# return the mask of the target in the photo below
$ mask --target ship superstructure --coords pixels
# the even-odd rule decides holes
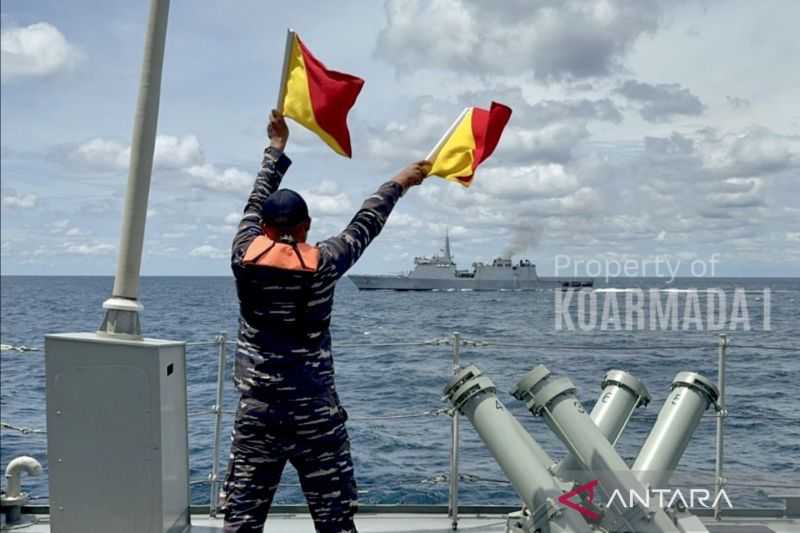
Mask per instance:
[[[510,257],[498,257],[489,264],[481,262],[473,262],[471,270],[459,270],[452,255],[449,234],[446,233],[444,247],[440,254],[429,257],[415,257],[413,270],[407,274],[391,275],[349,275],[349,279],[361,290],[416,290],[420,291],[433,290],[463,290],[486,291],[511,290],[530,290],[554,288],[572,288],[591,287],[594,283],[589,279],[560,279],[539,277],[534,263],[524,258],[516,262]]]

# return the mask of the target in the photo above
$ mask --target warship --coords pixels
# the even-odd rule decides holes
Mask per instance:
[[[538,276],[535,264],[527,259],[521,259],[515,264],[510,257],[498,257],[489,264],[474,262],[471,270],[459,270],[452,256],[449,234],[446,234],[444,247],[439,255],[428,257],[415,257],[414,262],[414,269],[409,273],[393,275],[348,275],[349,279],[361,290],[432,291],[501,291],[505,290],[516,291],[529,290],[591,288],[594,282],[590,279],[573,278],[569,279],[543,278]]]

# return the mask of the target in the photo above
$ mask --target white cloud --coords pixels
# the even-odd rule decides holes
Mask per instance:
[[[691,188],[702,186],[714,190],[710,192],[730,192],[731,187],[751,182],[733,180],[733,178],[766,178],[770,176],[787,175],[794,169],[800,168],[800,136],[781,135],[764,128],[751,128],[746,130],[721,133],[713,129],[704,129],[694,133],[684,134],[674,132],[668,137],[646,137],[640,171],[645,179],[645,186],[663,193],[688,192],[687,185]]]
[[[564,214],[587,215],[601,207],[601,202],[599,194],[590,187],[583,187],[569,195],[556,199],[548,201],[548,205],[552,210],[550,214],[557,216]]]
[[[217,237],[212,237],[208,234],[219,234],[233,236],[237,230],[237,226],[228,224],[212,224],[206,223],[204,226],[208,233],[206,238],[215,238]]]
[[[0,43],[2,67],[2,80],[6,81],[14,78],[46,76],[74,67],[82,58],[82,54],[78,48],[68,42],[63,34],[54,26],[45,22],[41,22],[24,27],[16,27],[2,30],[0,37]]]
[[[75,226],[70,226],[70,219],[61,219],[49,224],[51,234],[69,237],[74,237],[86,235],[91,232],[84,231]]]
[[[190,252],[190,256],[197,257],[201,257],[213,259],[217,259],[226,257],[230,254],[227,250],[223,250],[207,244],[206,244],[193,248]]]
[[[502,154],[517,161],[535,161],[564,163],[572,159],[574,151],[579,143],[590,136],[588,130],[584,123],[573,121],[569,122],[550,124],[540,128],[528,129],[510,127],[504,132],[501,140]]]
[[[687,247],[717,246],[726,243],[743,254],[751,253],[757,258],[756,248],[771,246],[765,236],[766,228],[793,218],[781,210],[781,204],[790,203],[795,181],[791,179],[798,161],[792,138],[759,128],[720,133],[711,129],[646,138],[641,150],[629,150],[610,160],[601,156],[592,158],[582,154],[575,165],[568,165],[583,184],[589,184],[594,192],[582,192],[560,207],[567,209],[589,210],[593,213],[590,225],[574,218],[568,230],[584,236],[589,247],[599,243],[615,249],[632,249],[637,246],[656,246],[658,250],[685,251]],[[614,147],[604,147],[597,150],[613,153]]]
[[[608,75],[620,69],[623,57],[642,34],[654,32],[658,28],[661,12],[659,2],[652,0],[627,1],[623,0],[570,0],[563,2],[535,2],[523,1],[483,2],[476,0],[390,0],[386,2],[387,24],[379,35],[378,54],[402,70],[414,71],[426,68],[510,74],[532,71],[538,80],[577,79]]]
[[[195,179],[195,183],[199,186],[214,191],[242,193],[248,191],[253,185],[255,178],[252,174],[244,172],[238,169],[233,167],[221,169],[210,163],[192,166],[184,170]]]
[[[170,168],[174,169],[186,167],[203,163],[205,159],[198,138],[194,135],[190,134],[185,136],[180,137],[165,135],[158,135],[156,139],[154,154],[154,165],[159,168]]]
[[[331,196],[318,195],[313,193],[305,193],[303,196],[309,206],[309,210],[312,216],[326,216],[350,214],[353,209],[349,198],[347,194],[341,193]]]
[[[723,181],[720,185],[721,191],[709,195],[709,199],[713,206],[718,207],[750,207],[764,204],[764,180],[759,178],[730,178]]]
[[[385,125],[372,127],[367,142],[367,150],[370,157],[382,161],[389,166],[395,164],[399,154],[418,153],[425,153],[432,148],[439,138],[457,116],[459,111],[456,106],[438,101],[430,97],[421,97],[416,100],[414,114],[404,122],[392,121]]]
[[[74,243],[67,243],[63,245],[65,254],[91,256],[101,256],[113,254],[115,248],[113,245],[105,243],[86,243],[82,244]]]
[[[339,215],[352,214],[353,207],[349,197],[346,193],[340,192],[338,186],[335,182],[328,180],[324,180],[317,186],[311,190],[299,191],[302,196],[308,205],[311,217],[320,216],[334,216]]]
[[[192,134],[180,137],[167,135],[157,135],[154,152],[154,169],[178,169],[203,164],[204,158],[198,138]],[[72,157],[93,166],[100,167],[127,168],[130,160],[130,145],[125,145],[109,139],[95,138],[81,145],[73,152]]]
[[[726,96],[726,101],[731,108],[736,111],[740,111],[747,110],[752,106],[752,101],[748,100],[750,99],[734,96]]]
[[[12,208],[20,208],[27,209],[36,207],[38,200],[38,195],[31,193],[27,194],[13,194],[4,196],[2,202],[4,206]]]
[[[645,83],[634,80],[627,80],[616,89],[616,93],[621,95],[637,105],[642,118],[650,122],[660,122],[667,121],[678,115],[684,115],[693,116],[700,115],[704,112],[705,107],[701,100],[688,89],[676,83],[667,83],[653,84]]]
[[[242,213],[232,212],[225,216],[224,220],[225,224],[230,225],[237,225],[240,221],[242,217]]]
[[[533,99],[524,94],[521,86],[506,85],[483,90],[463,92],[457,99],[464,106],[470,106],[483,102],[498,101],[510,106],[513,110],[512,120],[516,123],[528,127],[539,126],[572,120],[589,121],[602,121],[614,123],[621,123],[623,118],[616,104],[608,98],[595,99],[581,98],[555,99]],[[431,105],[434,110],[441,105]]]
[[[516,201],[523,201],[532,197],[553,198],[565,196],[577,190],[580,186],[576,177],[567,171],[563,165],[556,164],[504,167],[495,167],[481,171],[480,179],[476,181],[475,186],[476,190],[498,198],[505,198]]]
[[[130,148],[114,141],[100,138],[95,138],[79,146],[73,154],[73,156],[93,166],[106,167],[115,167],[124,168],[128,166],[130,155]]]
[[[765,128],[751,128],[740,132],[733,132],[720,136],[713,130],[707,131],[699,141],[699,150],[705,168],[725,177],[745,177],[763,174],[770,174],[800,165],[800,136],[786,136],[777,134]]]
[[[438,0],[427,2],[402,2],[390,0],[386,2],[387,27],[382,30],[379,39],[379,52],[388,59],[396,61],[400,66],[408,68],[417,67],[414,60],[424,53],[438,63],[464,65],[474,57],[474,50],[480,41],[479,28],[474,16],[460,0]],[[427,28],[436,28],[436,31],[420,31],[420,21],[424,21]],[[401,57],[392,57],[399,53]]]
[[[529,233],[536,241],[547,218],[558,219],[566,216],[589,217],[600,214],[604,206],[602,194],[589,186],[581,185],[576,177],[557,164],[549,164],[516,169],[512,167],[487,171],[477,178],[475,184],[468,190],[451,183],[427,184],[420,188],[419,195],[427,206],[446,218],[457,220],[485,235],[487,230],[507,232],[511,230]],[[469,213],[468,219],[464,220],[464,213]]]

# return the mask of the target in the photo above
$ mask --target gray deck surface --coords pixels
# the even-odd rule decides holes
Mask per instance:
[[[451,531],[449,518],[443,515],[390,513],[392,514],[363,514],[358,517],[357,524],[360,533],[446,533]],[[717,524],[710,519],[702,519],[711,533],[800,533],[800,519],[762,519],[732,518]],[[265,532],[270,533],[310,533],[314,531],[313,524],[309,516],[305,514],[276,514],[269,518]],[[459,519],[459,531],[472,532],[503,533],[505,529],[505,515],[480,516],[466,515]],[[191,533],[222,533],[222,519],[212,519],[206,516],[193,515]],[[47,515],[39,515],[37,523],[14,531],[30,533],[50,533]]]

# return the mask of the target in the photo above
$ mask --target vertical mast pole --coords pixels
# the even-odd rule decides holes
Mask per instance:
[[[139,280],[148,200],[153,162],[159,105],[163,62],[169,6],[169,0],[151,0],[138,100],[134,122],[128,180],[123,216],[117,269],[112,297],[104,302],[105,317],[99,331],[103,334],[141,338],[141,329],[139,315],[143,307],[138,301]]]

